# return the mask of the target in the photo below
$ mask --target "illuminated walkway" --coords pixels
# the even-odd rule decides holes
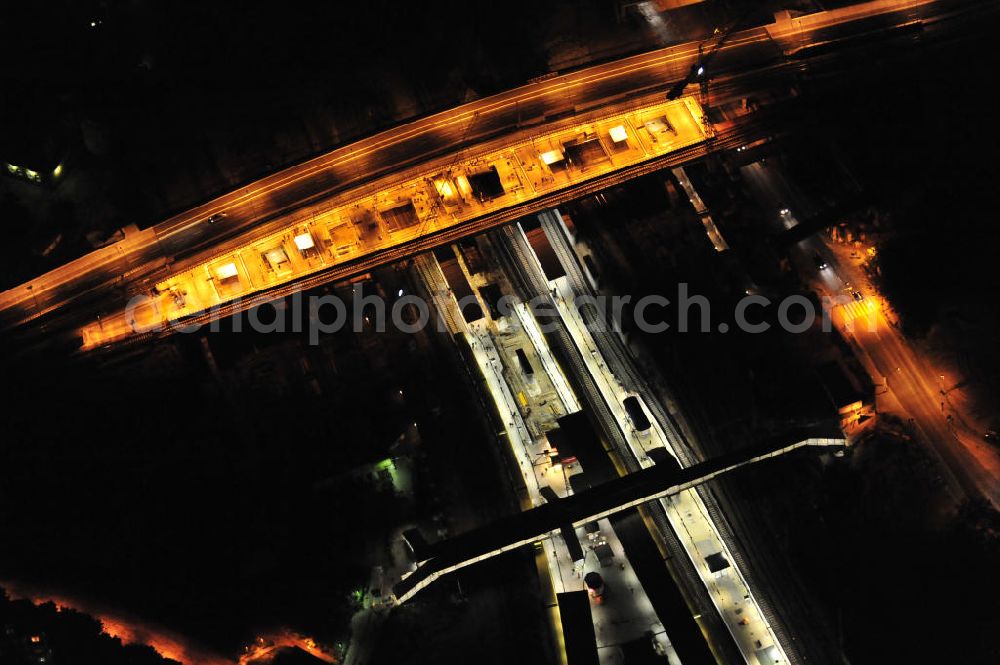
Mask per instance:
[[[846,439],[821,436],[806,436],[805,438],[764,443],[753,448],[681,469],[672,468],[666,465],[655,465],[605,483],[594,488],[524,512],[508,516],[483,527],[441,542],[429,545],[427,551],[416,553],[422,562],[416,571],[406,577],[393,588],[398,603],[405,602],[442,575],[526,545],[547,539],[563,525],[568,524],[578,527],[644,504],[673,496],[739,468],[803,448],[817,448],[821,450],[841,450],[846,447]]]

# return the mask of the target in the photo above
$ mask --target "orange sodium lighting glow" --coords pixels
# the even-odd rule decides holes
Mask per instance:
[[[258,643],[236,661],[212,652],[165,628],[142,622],[134,618],[99,607],[92,603],[62,595],[29,589],[17,583],[0,580],[0,587],[4,588],[12,600],[25,599],[36,605],[52,603],[58,613],[68,608],[95,618],[101,625],[102,631],[109,636],[120,640],[122,644],[142,644],[153,648],[160,656],[174,660],[185,665],[251,665],[272,660],[279,648],[297,647],[328,663],[337,663],[336,658],[321,647],[312,638],[285,630],[258,639]]]

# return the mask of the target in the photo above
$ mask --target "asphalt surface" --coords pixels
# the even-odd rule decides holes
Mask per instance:
[[[946,486],[955,500],[981,495],[1000,507],[1000,453],[981,440],[981,433],[970,423],[974,420],[948,399],[948,388],[955,383],[906,339],[898,328],[890,306],[880,296],[862,269],[849,257],[849,253],[826,245],[822,238],[815,236],[799,243],[791,250],[793,259],[800,272],[821,295],[843,298],[847,303],[834,308],[832,320],[853,346],[879,393],[880,411],[895,412],[909,420],[928,448],[941,462]],[[796,204],[811,212],[815,209],[775,165],[752,164],[743,169],[760,201],[776,211],[789,209],[788,215],[775,214],[775,229],[797,222],[798,210],[790,207]],[[815,253],[827,260],[828,267],[820,270],[813,259]],[[853,300],[855,291],[863,300]]]
[[[523,129],[667,87],[686,76],[698,58],[698,42],[689,42],[564,74],[406,123],[270,175],[180,214],[109,247],[94,252],[0,295],[0,325],[9,327],[86,298],[103,299],[122,291],[117,285],[145,277],[167,274],[170,264],[252,229],[264,232],[270,224],[290,212],[335,193],[468,145],[518,129]],[[728,73],[766,70],[787,60],[785,53],[801,58],[812,47],[824,47],[876,29],[906,24],[920,18],[927,20],[949,10],[953,3],[912,0],[905,2],[871,2],[850,11],[829,12],[806,19],[733,33],[711,60],[712,75],[723,79]]]

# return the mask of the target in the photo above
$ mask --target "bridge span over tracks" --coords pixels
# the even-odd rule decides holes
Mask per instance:
[[[675,465],[659,464],[610,481],[572,496],[503,518],[485,526],[444,541],[423,546],[417,545],[414,554],[419,561],[418,568],[395,585],[393,592],[398,603],[404,603],[443,575],[529,544],[543,540],[568,525],[578,527],[635,507],[674,495],[737,469],[801,449],[816,449],[822,451],[843,451],[848,445],[845,438],[811,432],[762,443],[740,451],[682,469]]]
[[[215,306],[223,316],[240,302],[250,308],[271,290],[277,298],[293,284],[339,279],[457,236],[558,204],[556,189],[567,196],[588,194],[586,186],[634,176],[656,164],[660,168],[696,158],[705,151],[704,124],[695,100],[678,100],[692,108],[691,118],[646,110],[663,102],[662,92],[686,77],[701,57],[697,40],[566,73],[400,125],[273,174],[134,234],[0,294],[0,330],[80,331],[86,348],[99,348],[111,342],[148,339],[140,333],[153,325],[201,317]],[[868,49],[866,38],[907,29],[928,31],[982,2],[950,0],[873,0],[839,9],[795,17],[780,15],[773,24],[734,31],[712,60],[713,95],[741,96],[757,89],[777,71],[798,72],[806,60],[813,63],[843,49]],[[753,132],[717,137],[716,150],[740,147]],[[148,297],[130,316],[120,311],[130,296]]]

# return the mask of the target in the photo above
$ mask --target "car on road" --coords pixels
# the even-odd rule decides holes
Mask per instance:
[[[819,270],[826,270],[829,266],[828,262],[825,260],[819,252],[813,252],[813,259],[816,265]]]
[[[852,295],[853,299],[858,302],[864,300],[864,296],[862,292],[858,290],[853,290]]]
[[[222,220],[227,217],[227,213],[222,212],[211,215],[206,220],[209,224],[213,224]]]

